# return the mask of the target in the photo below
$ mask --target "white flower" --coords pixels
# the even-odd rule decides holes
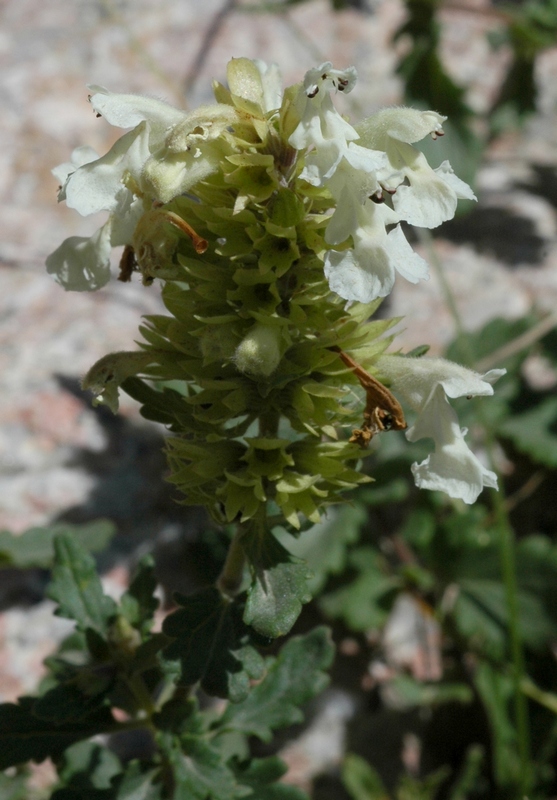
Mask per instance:
[[[64,289],[74,291],[94,291],[105,285],[110,280],[111,226],[110,220],[91,237],[69,237],[52,253],[46,259],[47,272],[54,275],[56,280]]]
[[[352,239],[353,248],[328,251],[324,259],[325,272],[332,290],[345,299],[366,302],[388,295],[392,289],[397,271],[413,283],[429,277],[427,263],[410,248],[398,223],[405,221],[424,227],[434,227],[453,217],[459,198],[475,198],[470,188],[455,176],[447,161],[434,171],[422,153],[411,145],[428,135],[439,136],[443,134],[442,124],[445,118],[435,112],[403,108],[385,109],[373,115],[355,128],[345,121],[332,106],[331,90],[350,91],[357,77],[353,69],[336,71],[328,61],[307,73],[298,101],[301,121],[288,141],[297,149],[309,149],[300,177],[315,186],[327,186],[337,205],[325,231],[325,241],[334,246]],[[377,205],[369,200],[384,201],[384,193],[393,194],[392,205]],[[388,232],[386,226],[398,226]]]
[[[417,422],[405,433],[410,442],[424,438],[433,438],[436,450],[420,464],[414,463],[412,469],[417,487],[440,490],[467,503],[473,503],[484,487],[497,488],[497,479],[495,473],[486,468],[470,450],[465,441],[466,429],[461,429],[456,414],[446,398],[494,394],[492,385],[506,370],[492,370],[483,375],[443,359],[415,358],[406,358],[398,356],[382,356],[377,363],[378,368],[390,380],[393,391],[401,395],[418,413]]]
[[[70,162],[65,162],[52,169],[52,175],[60,181],[60,186],[58,196],[58,201],[60,202],[66,199],[65,190],[66,184],[69,176],[82,166],[98,159],[98,155],[94,149],[88,146],[81,146],[73,150],[70,158]]]
[[[379,175],[379,182],[390,191],[394,191],[393,204],[401,219],[419,227],[433,228],[454,217],[458,199],[476,200],[470,187],[455,175],[448,161],[444,161],[436,170],[432,169],[423,154],[411,145],[429,135],[435,137],[443,135],[442,124],[446,118],[432,111],[420,111],[409,108],[388,108],[380,111],[363,121],[356,129],[360,135],[360,143],[367,147],[385,150],[389,167]]]
[[[340,251],[328,250],[324,260],[324,271],[331,289],[346,300],[367,303],[376,298],[386,296],[392,291],[397,271],[413,284],[428,277],[428,264],[411,249],[399,225],[387,233],[385,225],[398,222],[397,215],[385,205],[378,205],[369,200],[362,206],[355,205],[352,210],[360,225],[351,233],[355,247]],[[335,221],[334,216],[328,226],[331,227]],[[339,207],[349,208],[348,204]]]
[[[47,258],[47,269],[65,289],[77,291],[93,291],[105,285],[110,277],[110,252],[112,247],[130,244],[139,219],[154,201],[166,203],[218,168],[218,157],[210,148],[210,142],[219,136],[237,117],[235,110],[220,104],[202,107],[190,113],[183,112],[161,101],[136,95],[112,93],[102,87],[90,86],[93,91],[90,101],[95,111],[113,125],[133,129],[121,136],[104,156],[100,157],[90,148],[76,148],[70,161],[55,168],[52,173],[62,183],[58,198],[84,216],[103,211],[109,212],[108,221],[90,238],[70,237]],[[209,143],[207,153],[204,147],[205,142]]]
[[[289,143],[299,151],[312,147],[316,148],[316,158],[310,161],[311,167],[301,173],[301,177],[316,185],[322,185],[335,171],[343,156],[349,142],[359,138],[358,132],[334,109],[330,94],[333,90],[347,93],[351,91],[355,83],[357,75],[353,66],[343,70],[333,70],[331,62],[326,62],[318,67],[310,70],[306,74],[298,102],[301,120],[289,139]]]

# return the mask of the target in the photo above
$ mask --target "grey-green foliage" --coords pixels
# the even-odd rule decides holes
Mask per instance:
[[[58,604],[58,613],[76,622],[76,632],[47,663],[49,670],[41,695],[0,705],[0,768],[51,758],[59,774],[51,800],[190,800],[232,800],[257,793],[265,800],[302,800],[300,790],[277,783],[286,770],[278,758],[250,759],[246,738],[253,733],[268,741],[272,730],[303,720],[302,706],[324,688],[334,649],[327,630],[320,626],[305,636],[291,638],[277,657],[261,658],[254,646],[254,634],[242,621],[242,598],[226,602],[215,588],[189,598],[179,598],[181,607],[166,618],[163,634],[152,631],[153,616],[158,604],[153,595],[156,585],[151,557],[145,557],[119,604],[105,595],[92,557],[71,533],[61,533],[54,538],[55,561],[49,594]],[[141,729],[152,741],[152,757],[123,765],[112,751],[90,737],[124,732]],[[231,700],[221,713],[200,710],[194,690],[198,684]],[[22,798],[25,774],[2,778],[3,797]],[[116,708],[125,713],[129,722],[118,722],[111,711]]]

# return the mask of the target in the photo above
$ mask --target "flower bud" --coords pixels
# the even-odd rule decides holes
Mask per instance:
[[[238,369],[242,372],[254,375],[269,376],[277,367],[281,359],[280,342],[280,332],[278,328],[265,325],[257,322],[245,337],[235,351],[234,360]]]

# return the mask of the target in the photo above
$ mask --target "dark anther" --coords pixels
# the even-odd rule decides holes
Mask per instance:
[[[307,95],[310,99],[315,97],[318,94],[319,90],[319,89],[316,85],[313,90],[309,91],[308,91]]]
[[[386,413],[382,418],[382,424],[385,431],[388,431],[392,429],[393,423],[393,419],[391,414]]]

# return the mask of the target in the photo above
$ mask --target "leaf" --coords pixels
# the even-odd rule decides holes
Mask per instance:
[[[211,797],[220,800],[229,800],[249,794],[249,790],[238,786],[234,774],[226,765],[220,752],[200,739],[190,736],[177,737],[166,734],[160,738],[161,748],[172,769],[173,777],[173,791],[171,795],[174,800],[206,800]]]
[[[117,756],[108,748],[90,740],[75,743],[66,750],[63,757],[61,766],[58,770],[60,780],[68,787],[79,789],[107,789],[111,787],[112,779],[121,773],[122,765]]]
[[[150,629],[154,614],[159,605],[159,601],[154,595],[157,584],[155,573],[153,556],[147,555],[140,561],[135,575],[127,591],[123,594],[120,603],[122,613],[129,623],[138,629],[146,632]]]
[[[469,686],[463,683],[452,683],[438,682],[426,683],[416,680],[407,674],[399,673],[388,682],[389,696],[396,698],[396,708],[403,709],[419,706],[433,707],[443,703],[470,703],[473,699],[473,693]]]
[[[349,563],[359,571],[359,575],[346,585],[320,598],[319,607],[330,617],[343,619],[352,631],[366,631],[376,629],[383,625],[390,611],[394,598],[403,585],[400,578],[386,574],[382,556],[372,548],[367,546],[356,549],[350,554]]]
[[[502,674],[500,670],[491,666],[488,662],[482,661],[477,665],[474,676],[474,684],[481,698],[488,716],[490,727],[496,784],[501,787],[512,785],[516,786],[520,784],[518,772],[520,768],[520,761],[517,755],[516,731],[510,716],[510,706],[513,696],[513,682],[511,678]]]
[[[3,800],[28,800],[29,796],[29,791],[27,785],[27,781],[29,777],[29,773],[26,772],[11,776],[4,774],[0,774],[0,797]]]
[[[345,566],[347,546],[357,540],[360,528],[366,518],[366,511],[362,505],[344,506],[341,510],[331,509],[324,521],[313,526],[304,532],[303,536],[293,540],[291,536],[280,530],[275,529],[280,542],[285,545],[293,556],[304,560],[312,576],[309,580],[309,588],[313,596],[321,590],[328,576],[342,571]]]
[[[269,531],[265,531],[261,534],[257,531],[246,536],[242,541],[243,546],[252,569],[253,579],[247,594],[247,599],[243,618],[245,623],[252,626],[260,634],[274,639],[289,632],[299,615],[303,604],[312,599],[308,589],[308,581],[311,576],[305,562],[292,562],[290,554]]]
[[[0,531],[0,566],[8,566],[22,569],[39,568],[47,569],[51,567],[54,557],[54,548],[53,541],[56,535],[64,533],[71,535],[79,541],[91,552],[99,552],[104,549],[115,532],[115,525],[110,520],[97,520],[87,524],[76,526],[66,524],[31,528],[20,534],[13,534],[7,531]]]
[[[100,710],[105,705],[107,689],[112,685],[111,675],[108,680],[104,680],[99,686],[95,686],[94,678],[91,682],[93,686],[87,691],[73,683],[67,682],[55,686],[36,700],[32,713],[39,719],[53,723],[57,725],[71,723],[78,723],[84,720],[93,713]]]
[[[243,786],[248,786],[252,791],[252,796],[258,800],[309,800],[308,796],[298,787],[279,782],[281,777],[287,772],[287,768],[280,758],[273,756],[268,758],[254,759],[246,765],[236,769],[236,776],[239,783]]]
[[[234,702],[243,699],[249,691],[250,679],[259,678],[263,669],[262,658],[251,644],[252,637],[250,631],[242,621],[240,606],[225,599],[216,588],[210,588],[189,597],[179,595],[175,598],[181,607],[166,618],[163,624],[163,633],[176,639],[162,651],[165,658],[181,660],[182,669],[181,682],[187,685],[193,685],[199,681],[202,687],[208,694],[229,698]]]
[[[22,697],[17,705],[8,703],[0,705],[0,770],[30,760],[39,762],[48,757],[55,759],[59,758],[66,748],[75,742],[114,729],[114,719],[108,709],[103,709],[91,715],[85,720],[78,723],[69,723],[55,726],[52,722],[39,719],[32,714],[36,698]]]
[[[114,795],[112,790],[100,789],[93,789],[84,787],[78,788],[69,788],[65,787],[57,790],[51,795],[51,800],[114,800]]]
[[[349,752],[345,757],[342,768],[342,781],[348,793],[353,800],[389,800],[389,796],[381,779],[378,773],[366,760],[359,756]]]
[[[48,590],[48,596],[58,603],[57,615],[76,620],[78,629],[83,630],[91,629],[102,636],[106,633],[109,621],[116,613],[117,607],[112,599],[104,595],[101,583],[97,573],[94,560],[74,538],[71,534],[59,534],[54,538],[55,562],[51,583]]]
[[[549,397],[527,411],[510,417],[499,426],[499,433],[510,438],[518,450],[529,456],[535,461],[552,468],[557,467],[557,398]]]
[[[160,783],[154,784],[153,781],[159,774],[159,769],[151,769],[145,772],[141,772],[141,765],[137,762],[130,762],[119,785],[115,800],[160,800],[162,787]]]
[[[239,703],[229,705],[221,718],[219,725],[224,729],[232,729],[248,735],[254,735],[267,742],[272,739],[272,730],[299,722],[304,719],[300,706],[321,692],[330,680],[324,672],[332,663],[334,650],[327,627],[319,626],[305,636],[294,637],[285,644],[277,658],[267,660],[268,671],[263,680],[253,687],[246,699]]]
[[[140,411],[141,415],[147,419],[171,426],[170,430],[175,430],[172,426],[176,424],[177,415],[189,415],[188,409],[183,396],[173,389],[164,386],[161,392],[151,387],[143,380],[132,376],[121,383],[120,388],[135,400],[142,404]]]

